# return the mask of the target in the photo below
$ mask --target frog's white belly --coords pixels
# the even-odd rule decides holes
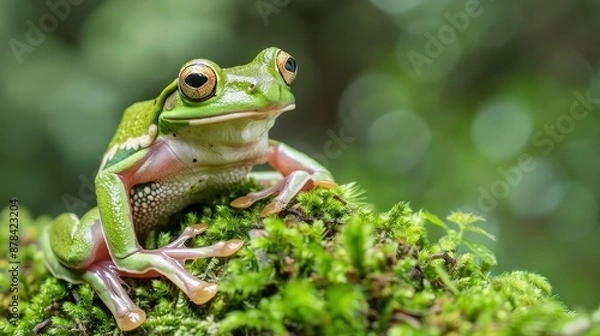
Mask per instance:
[[[267,132],[272,122],[246,121],[241,127],[245,132],[226,132],[214,126],[201,132],[196,133],[192,136],[203,138],[190,138],[191,134],[166,134],[158,138],[150,148],[148,155],[142,164],[133,171],[128,177],[130,188],[130,199],[133,221],[137,232],[142,234],[165,222],[168,217],[193,203],[201,201],[230,186],[244,180],[254,165],[264,163],[264,158],[269,145]],[[229,129],[233,126],[229,124]]]

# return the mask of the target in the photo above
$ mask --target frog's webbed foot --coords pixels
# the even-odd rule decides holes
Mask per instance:
[[[121,285],[121,280],[119,277],[119,272],[111,261],[102,261],[93,265],[86,270],[83,275],[83,279],[89,283],[112,313],[115,318],[120,329],[126,331],[135,329],[146,320],[146,316],[145,312],[132,302],[128,295]]]
[[[277,213],[284,209],[293,198],[302,190],[310,190],[316,186],[330,188],[337,186],[335,182],[324,179],[319,179],[318,174],[309,174],[307,171],[297,170],[286,176],[274,185],[259,191],[249,193],[232,201],[230,205],[236,208],[247,208],[257,201],[268,197],[272,195],[278,195],[261,211],[261,216],[267,216],[274,213]]]
[[[184,246],[185,241],[194,237],[204,232],[207,228],[207,224],[195,224],[186,227],[180,235],[180,236],[170,243],[163,247],[163,249],[168,248],[176,248]]]
[[[261,216],[265,216],[279,212],[285,208],[288,204],[300,191],[309,190],[317,186],[328,188],[332,188],[338,185],[333,180],[330,172],[318,162],[304,154],[295,150],[287,145],[271,140],[267,151],[264,158],[279,174],[271,173],[253,173],[250,177],[257,177],[259,182],[267,187],[259,192],[252,192],[246,195],[233,200],[230,205],[236,208],[247,208],[257,201],[276,194],[277,196],[262,211]],[[285,175],[282,179],[275,175]],[[269,182],[278,181],[273,185]]]
[[[211,246],[196,248],[189,248],[184,245],[185,241],[201,233],[206,230],[206,225],[196,224],[185,229],[179,237],[169,244],[156,250],[140,250],[124,258],[115,261],[120,270],[119,274],[132,277],[153,277],[160,274],[166,277],[189,297],[191,301],[197,304],[204,304],[215,296],[218,288],[217,284],[205,282],[190,274],[183,266],[185,260],[200,258],[231,256],[243,246],[243,240],[231,240],[217,243]]]
[[[243,245],[243,240],[235,239],[226,241],[222,241],[210,246],[195,248],[188,248],[184,246],[185,241],[198,235],[205,231],[207,229],[207,225],[203,224],[197,224],[186,227],[186,228],[179,237],[167,245],[155,251],[156,252],[161,253],[182,263],[186,260],[201,258],[216,257],[227,257],[237,252]]]

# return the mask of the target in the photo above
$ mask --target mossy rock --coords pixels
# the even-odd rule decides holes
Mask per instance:
[[[43,256],[35,242],[40,228],[52,219],[45,217],[33,218],[21,209],[19,233],[19,320],[9,320],[9,307],[13,293],[3,291],[0,297],[0,334],[29,335],[33,333],[56,335],[166,335],[551,335],[600,334],[600,313],[588,314],[570,312],[552,293],[550,284],[541,275],[520,271],[492,275],[491,271],[496,262],[494,254],[483,245],[464,239],[467,232],[490,237],[479,224],[482,219],[469,214],[455,213],[448,216],[448,224],[426,211],[414,211],[405,203],[399,203],[386,212],[377,213],[359,199],[360,193],[354,185],[345,185],[331,190],[317,189],[299,194],[288,209],[276,216],[261,218],[259,214],[266,203],[261,202],[246,210],[236,210],[227,205],[233,199],[259,187],[253,182],[249,182],[207,204],[192,207],[174,218],[176,224],[172,232],[152,232],[146,240],[146,248],[163,247],[188,225],[201,222],[209,225],[207,232],[187,242],[191,246],[204,246],[223,240],[238,238],[246,240],[245,246],[234,257],[204,259],[186,262],[186,267],[191,273],[207,281],[219,283],[220,290],[215,299],[200,307],[191,303],[177,287],[162,279],[125,279],[129,294],[135,303],[147,312],[147,320],[140,328],[126,333],[119,331],[111,315],[89,286],[71,284],[51,277],[43,264]],[[431,241],[427,231],[434,227],[441,227],[444,234],[439,240]],[[1,288],[9,288],[12,280],[10,273],[1,272],[0,279]],[[9,230],[0,231],[0,245],[9,246]],[[2,248],[2,268],[8,269],[9,254]],[[0,216],[2,223],[8,223],[8,208]]]

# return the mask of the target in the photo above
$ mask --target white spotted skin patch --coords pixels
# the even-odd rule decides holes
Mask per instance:
[[[240,182],[245,179],[252,166],[242,166],[200,175],[196,174],[183,175],[176,178],[169,178],[159,181],[136,185],[130,191],[130,200],[134,225],[138,233],[143,234],[166,222],[168,217],[181,210],[193,203],[200,202],[221,190]]]

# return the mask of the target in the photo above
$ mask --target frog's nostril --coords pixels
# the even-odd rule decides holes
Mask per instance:
[[[251,82],[249,86],[249,90],[252,91],[256,88],[256,82]]]

